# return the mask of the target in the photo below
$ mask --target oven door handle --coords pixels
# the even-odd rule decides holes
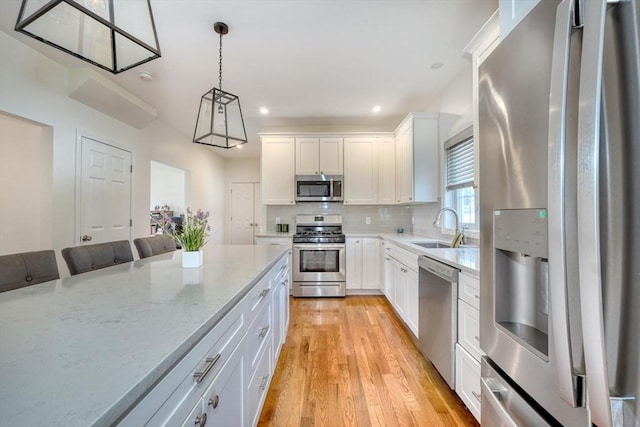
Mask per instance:
[[[345,244],[340,244],[318,243],[304,243],[300,244],[296,242],[293,246],[294,250],[297,249],[305,249],[328,250],[333,250],[335,249],[340,250],[345,249]]]

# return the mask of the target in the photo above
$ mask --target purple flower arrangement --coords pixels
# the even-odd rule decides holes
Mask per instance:
[[[209,212],[205,212],[199,209],[195,213],[188,207],[182,226],[182,231],[178,232],[175,225],[169,217],[165,217],[166,224],[173,232],[172,236],[180,245],[186,251],[198,251],[206,244],[206,240],[212,228],[208,224]]]

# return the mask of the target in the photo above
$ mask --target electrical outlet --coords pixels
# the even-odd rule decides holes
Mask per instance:
[[[371,223],[371,217],[367,216],[366,218],[365,216],[365,223],[368,225],[372,224]]]
[[[280,217],[276,217],[275,220],[276,224],[280,224],[281,223],[281,219]]]

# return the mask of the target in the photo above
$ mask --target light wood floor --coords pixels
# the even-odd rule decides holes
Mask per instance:
[[[477,426],[477,422],[430,364],[424,360],[412,341],[408,332],[383,296],[350,296],[343,299],[291,299],[290,327],[259,422],[260,426]]]

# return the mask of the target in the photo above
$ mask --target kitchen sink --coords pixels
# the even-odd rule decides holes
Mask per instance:
[[[427,249],[436,248],[450,248],[450,246],[451,245],[437,242],[411,242],[412,244],[420,246],[424,248],[429,248]]]

